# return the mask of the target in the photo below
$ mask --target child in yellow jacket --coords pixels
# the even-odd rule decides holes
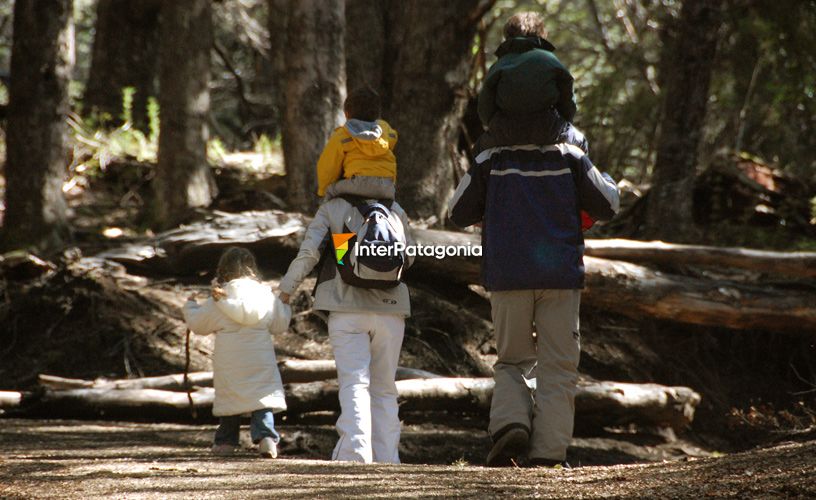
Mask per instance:
[[[393,199],[396,176],[396,160],[393,150],[397,142],[397,132],[386,122],[380,118],[381,107],[379,95],[370,87],[363,87],[350,92],[344,104],[344,111],[347,121],[333,132],[319,159],[317,166],[318,195],[329,199],[343,194],[367,197]]]

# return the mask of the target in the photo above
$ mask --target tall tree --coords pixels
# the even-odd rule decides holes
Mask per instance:
[[[286,64],[284,95],[286,100],[283,124],[283,147],[286,170],[288,201],[292,209],[312,212],[316,205],[316,164],[321,151],[333,129],[343,122],[342,106],[345,95],[345,62],[344,51],[345,11],[344,0],[290,0],[288,7],[288,24],[285,60]]]
[[[90,72],[84,96],[85,105],[90,109],[109,114],[116,124],[123,110],[123,89],[131,86],[135,91],[132,106],[132,118],[135,126],[144,131],[148,130],[147,99],[157,93],[157,81],[159,32],[158,25],[161,0],[99,0],[98,4]]]
[[[159,226],[170,227],[186,219],[191,208],[209,205],[216,194],[215,182],[207,161],[206,146],[208,136],[207,123],[210,106],[209,82],[210,78],[210,51],[212,44],[212,16],[210,0],[189,0],[184,2],[163,2],[160,25],[161,40],[160,57],[160,130],[157,175],[154,180],[154,218]]]
[[[398,197],[412,216],[424,218],[437,217],[441,220],[454,186],[459,126],[468,98],[467,85],[470,75],[472,46],[479,21],[494,4],[495,0],[454,0],[446,2],[374,2],[363,0],[350,0],[348,20],[348,60],[350,80],[354,85],[368,84],[382,91],[384,104],[383,116],[398,130],[401,139],[396,149],[398,164]]]
[[[721,22],[721,2],[717,0],[684,0],[680,14],[665,45],[661,57],[662,85],[664,93],[662,120],[652,184],[648,197],[645,232],[646,236],[677,241],[692,237],[694,229],[692,210],[693,186],[709,93],[709,87],[718,41],[718,32]]]
[[[67,86],[73,61],[72,0],[59,0],[44,2],[18,0],[14,6],[13,34],[11,68],[10,101],[8,110],[6,180],[6,209],[3,227],[3,247],[8,248],[31,246],[43,250],[53,249],[61,244],[68,234],[65,201],[63,197],[62,186],[68,159],[66,116],[69,110]]]
[[[286,103],[286,98],[284,94],[287,52],[287,34],[289,15],[289,0],[267,0],[267,7],[268,12],[267,25],[269,36],[269,44],[267,72],[268,82],[268,90],[276,109],[276,118],[279,125],[285,115]]]
[[[385,58],[388,23],[386,7],[381,0],[346,0],[346,9],[347,29],[345,39],[346,69],[347,77],[347,88],[351,90],[364,86],[369,86],[381,92],[381,86],[383,82],[383,73]]]

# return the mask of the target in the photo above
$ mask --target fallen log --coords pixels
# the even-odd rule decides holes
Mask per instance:
[[[28,416],[55,418],[102,418],[136,420],[198,420],[192,413],[193,407],[200,417],[208,420],[211,416],[210,411],[214,400],[214,390],[210,388],[202,388],[191,392],[192,408],[186,392],[182,392],[148,389],[81,388],[62,390],[46,390],[23,394],[18,413]]]
[[[583,381],[579,382],[575,401],[576,419],[582,426],[595,428],[633,424],[660,427],[670,427],[676,430],[683,430],[692,423],[695,410],[701,399],[700,395],[688,387],[669,387],[656,384],[635,384],[604,381]],[[485,413],[489,411],[494,385],[493,378],[440,378],[428,380],[406,380],[397,382],[401,411],[457,411],[471,413]],[[338,411],[337,386],[330,383],[312,383],[287,386],[287,401],[291,413],[304,413],[316,411]]]
[[[44,374],[39,374],[38,379],[40,386],[53,391],[79,389],[97,389],[120,390],[152,389],[178,392],[187,390],[183,374],[174,374],[162,376],[112,380],[108,379],[89,380],[66,378]],[[336,379],[337,375],[334,360],[297,360],[291,359],[278,362],[278,364],[283,382],[289,384],[304,383]],[[404,367],[398,367],[395,380],[442,378],[442,376],[420,369]],[[213,387],[213,372],[205,371],[188,373],[190,388]]]
[[[179,227],[158,235],[141,243],[135,243],[102,252],[97,257],[121,263],[131,270],[137,270],[151,274],[189,275],[202,270],[211,270],[223,250],[230,246],[244,246],[254,250],[265,262],[280,257],[282,261],[288,261],[296,253],[310,219],[300,214],[274,211],[252,211],[237,213],[215,212],[204,220]]]
[[[295,360],[291,359],[279,362],[278,365],[281,375],[282,380],[286,383],[290,384],[295,383],[305,383],[326,380],[336,378],[336,368],[334,360]]]
[[[184,374],[175,374],[163,376],[113,380],[105,379],[89,380],[65,378],[44,374],[40,374],[37,379],[40,385],[52,390],[62,390],[88,388],[101,389],[129,390],[134,389],[152,389],[172,391],[186,391],[187,387],[184,383]],[[188,374],[190,387],[212,387],[212,372],[192,372]]]
[[[207,419],[214,399],[214,389],[202,387],[191,393],[194,407],[198,416],[193,417],[186,393],[151,389],[82,388],[63,390],[46,390],[26,394],[14,393],[8,400],[6,408],[17,408],[17,413],[27,416],[47,416],[51,418],[108,418],[145,420],[158,419],[174,420]],[[581,381],[576,398],[576,418],[581,424],[597,427],[637,424],[682,430],[690,424],[701,396],[687,387],[668,387],[655,384],[633,384],[610,382]],[[401,411],[421,412],[426,411],[447,411],[483,414],[488,413],[494,384],[491,378],[438,378],[397,381]],[[312,382],[286,385],[285,391],[289,414],[300,414],[319,411],[339,411],[337,382]]]
[[[753,329],[780,332],[812,334],[816,329],[816,293],[803,291],[744,285],[725,281],[706,281],[694,278],[662,273],[646,267],[631,263],[586,257],[586,287],[581,298],[584,304],[639,319],[646,317],[669,320],[691,324],[739,329]]]
[[[659,272],[644,266],[627,262],[585,257],[587,290],[582,301],[588,306],[623,314],[640,319],[644,316],[692,324],[740,329],[748,328],[790,332],[816,332],[816,293],[810,291],[751,285],[722,280],[709,280]],[[104,252],[100,256],[144,271],[190,273],[211,268],[220,250],[230,245],[246,245],[271,259],[292,256],[296,250],[308,220],[305,216],[275,211],[235,214],[216,214],[210,219],[164,233],[142,245],[134,245]],[[457,256],[438,259],[431,257],[418,257],[407,275],[407,280],[432,281],[444,280],[466,284],[479,283],[480,257]],[[424,245],[439,245],[472,246],[479,243],[479,235],[435,230],[415,230],[416,241]],[[806,265],[810,256],[782,258],[772,266],[770,256],[762,260],[761,268],[791,269],[790,262],[798,262],[797,266]],[[597,245],[590,239],[588,246]]]
[[[669,387],[656,384],[638,384],[601,381],[580,381],[576,400],[576,408],[581,407],[584,413],[583,418],[584,422],[602,425],[610,419],[619,424],[631,423],[666,425],[676,430],[686,428],[693,420],[695,410],[701,400],[701,396],[690,388],[682,386]],[[633,416],[641,420],[632,420]]]
[[[20,404],[22,399],[22,393],[13,391],[0,391],[0,410],[7,409],[17,408]]]
[[[594,257],[640,263],[648,262],[652,263],[678,265],[693,265],[736,268],[765,273],[781,274],[802,278],[816,278],[816,252],[784,252],[757,250],[745,248],[674,244],[660,241],[637,241],[621,239],[593,239],[586,241],[585,255]]]

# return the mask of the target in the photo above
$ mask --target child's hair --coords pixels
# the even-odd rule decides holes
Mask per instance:
[[[544,24],[543,18],[538,14],[534,12],[523,12],[514,15],[508,19],[503,30],[504,38],[507,39],[517,37],[527,37],[534,36],[546,38],[548,34]]]
[[[240,278],[246,278],[259,279],[260,275],[255,258],[249,250],[239,247],[229,247],[224,251],[219,260],[216,272],[216,278],[219,283],[224,284],[232,280]]]
[[[348,95],[344,103],[344,109],[349,119],[357,119],[365,121],[375,121],[380,118],[381,110],[381,102],[379,94],[369,86],[364,86],[351,91]]]

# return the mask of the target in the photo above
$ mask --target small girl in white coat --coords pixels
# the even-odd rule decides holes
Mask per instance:
[[[291,309],[277,298],[268,287],[259,282],[259,272],[253,254],[244,248],[231,247],[224,252],[219,261],[212,296],[199,305],[192,296],[183,307],[184,318],[192,332],[202,335],[215,334],[213,362],[215,397],[212,414],[221,418],[211,451],[219,456],[233,453],[239,442],[240,417],[251,412],[250,436],[263,457],[275,458],[280,437],[275,430],[273,413],[287,409],[271,334],[282,333],[287,329],[291,318]]]

